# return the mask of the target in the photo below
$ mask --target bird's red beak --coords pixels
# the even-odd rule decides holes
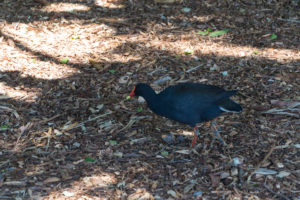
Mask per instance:
[[[135,92],[134,94],[136,87],[135,85],[134,87],[130,93],[128,97],[129,97],[129,99],[133,97],[134,95],[135,97]]]

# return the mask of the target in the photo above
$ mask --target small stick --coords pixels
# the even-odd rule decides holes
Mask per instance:
[[[72,127],[67,130],[69,130],[80,127],[81,126],[88,122],[90,122],[102,117],[103,117],[112,113],[113,112],[107,112],[107,113],[100,115],[97,116],[93,118],[87,120],[80,123],[75,126]]]
[[[269,188],[266,184],[266,181],[263,185],[270,193],[274,194],[274,195],[286,200],[290,200],[291,199],[281,194],[275,192]]]
[[[252,176],[259,167],[260,169],[260,165],[261,167],[262,165],[271,155],[275,148],[275,147],[274,143],[271,148],[264,158],[255,168],[253,172],[249,175],[247,179],[247,182],[248,184]]]
[[[38,122],[38,123],[42,124],[52,120],[62,115],[58,114],[54,116],[47,119],[42,120]]]
[[[284,21],[295,23],[300,23],[300,20],[292,19],[285,19],[279,18],[279,20]]]

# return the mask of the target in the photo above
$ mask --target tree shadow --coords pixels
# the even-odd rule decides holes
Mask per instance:
[[[299,28],[298,22],[292,19],[297,18],[297,11],[300,7],[299,3],[287,1],[277,2],[241,2],[237,3],[198,1],[188,1],[183,4],[156,4],[152,1],[134,1],[132,6],[129,1],[117,1],[115,4],[122,8],[108,8],[103,6],[97,5],[95,1],[86,2],[74,1],[69,1],[68,4],[75,4],[87,6],[87,11],[73,10],[71,5],[69,11],[51,12],[41,10],[44,6],[37,2],[30,0],[20,3],[18,1],[10,3],[10,9],[3,8],[3,13],[1,18],[10,23],[17,22],[26,23],[31,23],[41,21],[58,21],[65,19],[70,21],[75,20],[85,20],[85,23],[101,24],[105,24],[117,30],[117,35],[128,34],[136,34],[140,32],[154,31],[150,29],[149,24],[159,24],[163,25],[161,29],[155,32],[160,34],[164,33],[184,35],[184,31],[194,30],[205,31],[208,27],[217,30],[228,28],[231,29],[230,36],[226,41],[230,44],[235,44],[241,46],[252,46],[258,48],[299,49],[299,41],[296,32]],[[191,12],[185,13],[179,12],[183,7],[187,7],[191,8]],[[278,40],[273,40],[269,37],[274,33],[278,36]],[[54,1],[58,4],[57,9],[66,1]],[[143,20],[146,18],[151,18],[151,21]],[[17,17],[12,13],[20,13]],[[172,24],[171,28],[165,24]],[[38,9],[31,9],[36,7]]]

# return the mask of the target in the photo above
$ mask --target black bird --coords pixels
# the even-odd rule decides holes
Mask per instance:
[[[212,125],[215,131],[214,132],[224,145],[225,143],[218,133],[214,119],[225,112],[235,112],[237,113],[242,111],[242,107],[237,103],[229,98],[236,94],[237,90],[227,91],[216,86],[197,83],[182,83],[172,86],[170,86],[158,94],[148,85],[143,83],[138,83],[129,94],[129,98],[136,96],[142,96],[146,101],[150,109],[157,114],[181,123],[187,124],[194,127],[194,138],[192,144],[193,147],[196,142],[199,131],[196,125],[198,123],[205,122],[213,120]]]

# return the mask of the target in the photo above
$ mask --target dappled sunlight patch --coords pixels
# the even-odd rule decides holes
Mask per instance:
[[[128,196],[128,199],[132,200],[137,199],[154,199],[153,195],[146,190],[147,189],[141,188],[139,188],[135,190],[135,192]]]
[[[95,4],[95,5],[100,6],[105,8],[116,9],[116,8],[120,9],[125,7],[125,6],[122,1],[118,0],[94,0]]]
[[[58,61],[65,57],[68,57],[72,63],[87,63],[90,56],[97,55],[111,51],[114,47],[118,46],[120,41],[111,38],[111,36],[115,34],[115,29],[105,24],[105,22],[96,26],[89,24],[84,26],[80,25],[79,26],[80,20],[71,25],[60,26],[50,25],[46,28],[45,26],[37,27],[33,25],[17,23],[6,26],[3,28],[3,32],[9,37],[13,38],[14,41],[31,52],[30,57],[34,57],[34,54],[40,55],[41,54],[49,59],[53,59]],[[19,51],[10,47],[9,48],[13,51]],[[96,36],[98,37],[91,37]]]
[[[26,79],[29,75],[32,78],[47,80],[51,80],[56,79],[65,78],[74,74],[74,73],[78,73],[78,69],[73,68],[65,65],[61,65],[54,62],[46,59],[47,55],[46,51],[44,56],[38,50],[33,48],[36,47],[42,46],[37,43],[36,44],[32,43],[28,46],[25,44],[31,40],[25,37],[17,40],[10,39],[6,40],[3,37],[0,43],[1,46],[0,51],[0,72],[5,73],[9,76],[9,73],[19,71],[22,79]],[[22,31],[27,27],[21,24],[19,28],[21,37]],[[10,37],[15,38],[16,34],[12,34],[7,36]],[[34,38],[33,36],[28,38]]]
[[[117,179],[114,174],[110,173],[103,172],[99,174],[93,174],[95,175],[85,177],[78,181],[74,181],[71,186],[72,187],[65,188],[61,190],[51,192],[48,196],[47,198],[52,199],[60,198],[77,199],[84,199],[89,197],[90,198],[103,199],[101,198],[107,197],[106,195],[102,195],[100,194],[96,196],[94,196],[92,191],[96,191],[98,190],[103,191],[103,190],[107,191],[110,186],[117,184]]]
[[[85,11],[85,12],[90,10],[90,7],[86,6],[82,4],[66,3],[52,3],[42,8],[41,11],[48,12],[68,12]]]
[[[20,99],[25,102],[35,102],[38,98],[41,93],[41,90],[36,88],[24,88],[24,86],[20,86],[14,87],[9,86],[2,82],[0,82],[0,90],[1,91],[0,93],[3,94],[8,97],[14,99]]]
[[[148,43],[147,46],[165,51],[170,51],[170,49],[175,53],[179,55],[184,55],[191,54],[191,56],[196,55],[209,55],[213,54],[221,57],[250,58],[265,59],[272,60],[284,63],[293,61],[296,59],[300,59],[300,55],[299,51],[290,49],[284,49],[266,48],[258,49],[254,47],[250,46],[242,46],[224,42],[204,41],[197,39],[199,38],[194,38],[194,40],[188,39],[190,40],[179,40],[172,42],[165,42],[161,40],[154,40]]]
[[[92,175],[94,176],[84,177],[80,182],[87,187],[107,187],[113,184],[115,184],[117,183],[117,179],[114,174],[108,173],[102,173],[98,175],[94,174],[96,175]]]

